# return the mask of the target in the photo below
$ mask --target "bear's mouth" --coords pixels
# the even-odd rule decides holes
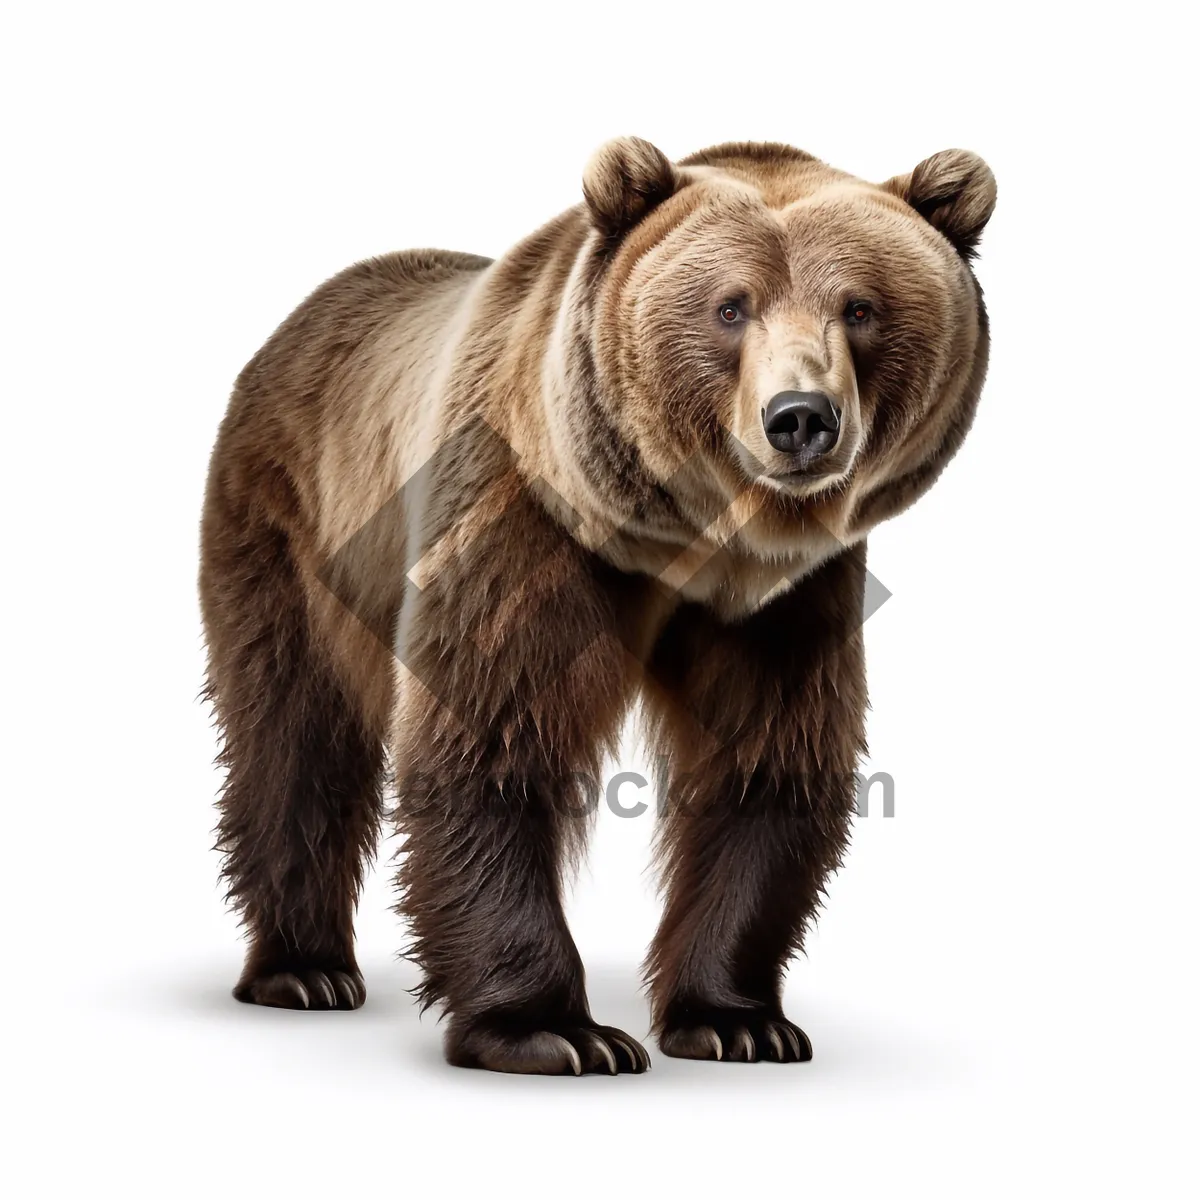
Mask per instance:
[[[849,475],[858,449],[858,439],[853,430],[844,427],[838,443],[825,454],[812,454],[801,451],[789,454],[769,450],[769,461],[762,461],[736,437],[730,438],[733,455],[741,471],[750,482],[760,484],[774,491],[805,499],[841,485]]]
[[[838,470],[828,470],[823,467],[816,470],[800,470],[778,473],[765,473],[759,477],[759,481],[765,483],[773,489],[805,498],[810,498],[842,484],[846,477],[846,472]]]
[[[767,472],[772,478],[785,482],[794,482],[798,484],[820,480],[827,477],[842,474],[841,465],[829,463],[823,455],[820,459],[807,458],[784,470]]]
[[[785,487],[807,489],[824,487],[844,477],[853,459],[853,452],[847,452],[847,446],[837,446],[830,454],[813,455],[800,452],[789,456],[780,455],[772,456],[783,462],[760,467],[759,477],[765,477]]]

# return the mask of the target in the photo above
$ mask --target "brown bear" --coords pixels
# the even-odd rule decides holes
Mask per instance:
[[[666,909],[646,961],[654,1033],[664,1054],[700,1059],[797,1062],[812,1056],[808,1037],[781,1012],[781,978],[847,845],[866,707],[862,635],[866,534],[926,491],[969,430],[986,370],[988,321],[970,262],[996,199],[993,174],[974,153],[948,150],[877,186],[783,144],[725,143],[674,163],[646,141],[624,137],[603,146],[584,171],[583,200],[497,260],[427,249],[362,261],[321,286],[285,321],[239,375],[213,454],[202,525],[201,595],[209,655],[208,691],[223,735],[219,838],[229,896],[249,930],[249,953],[234,995],[250,1003],[308,1009],[357,1008],[365,998],[351,924],[364,870],[390,801],[404,837],[400,909],[411,921],[422,1005],[443,1005],[450,1063],[524,1073],[643,1072],[650,1058],[633,1036],[594,1021],[561,900],[561,877],[588,830],[586,792],[636,698],[653,748],[672,765],[658,833]]]

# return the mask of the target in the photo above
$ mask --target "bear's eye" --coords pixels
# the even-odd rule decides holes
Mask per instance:
[[[844,317],[847,322],[853,325],[862,325],[870,319],[873,310],[868,302],[861,300],[851,300],[844,310]]]
[[[723,323],[732,325],[737,323],[741,319],[742,315],[741,309],[738,304],[728,301],[721,304],[718,310],[719,317]]]

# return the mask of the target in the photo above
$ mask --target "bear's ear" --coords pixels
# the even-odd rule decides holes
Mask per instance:
[[[894,177],[882,185],[884,189],[904,200],[950,240],[965,258],[973,255],[980,236],[994,209],[997,191],[993,172],[978,155],[965,150],[953,149],[940,152],[924,160],[909,173]]]
[[[583,194],[594,224],[609,242],[615,242],[656,206],[673,194],[680,184],[679,175],[665,155],[648,141],[634,137],[622,137],[607,142],[598,149],[585,168],[583,179]]]

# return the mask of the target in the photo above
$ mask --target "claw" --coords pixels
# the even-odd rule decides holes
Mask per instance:
[[[777,1061],[783,1062],[785,1058],[783,1043],[776,1026],[772,1025],[768,1025],[766,1029],[766,1034],[770,1042]]]
[[[337,997],[333,987],[325,973],[320,971],[310,971],[308,975],[308,982],[324,1001],[326,1006],[331,1009],[337,1007]]]
[[[756,1049],[753,1039],[745,1027],[739,1027],[736,1031],[732,1040],[733,1044],[730,1050],[731,1060],[739,1057],[738,1051],[741,1051],[740,1060],[748,1063],[756,1061],[757,1055]]]
[[[574,1075],[579,1077],[582,1073],[582,1064],[578,1053],[575,1048],[567,1039],[556,1034],[549,1034],[548,1036],[561,1045],[565,1050]]]
[[[723,1049],[721,1041],[715,1030],[711,1028],[707,1028],[705,1032],[715,1052],[715,1059],[719,1061],[723,1058]]]
[[[801,1030],[797,1028],[796,1032],[799,1038],[802,1039],[803,1045],[799,1056],[801,1061],[811,1061],[813,1053],[811,1042],[807,1035]]]
[[[310,996],[308,990],[303,982],[293,974],[287,973],[280,976],[280,980],[295,993],[302,1002],[304,1009],[310,1008]]]
[[[356,1008],[361,1004],[360,996],[354,979],[344,972],[336,971],[332,973],[332,980],[336,990],[340,995],[342,999],[350,1009]]]
[[[793,1052],[797,1060],[800,1060],[802,1056],[800,1043],[795,1031],[790,1025],[783,1025],[782,1029],[790,1044]]]
[[[608,1038],[621,1048],[629,1060],[631,1069],[636,1073],[649,1069],[649,1059],[645,1051],[629,1040],[614,1033],[609,1033]]]
[[[618,1067],[615,1056],[604,1038],[598,1034],[589,1032],[586,1036],[593,1045],[597,1046],[609,1069],[609,1074],[614,1075],[618,1074]]]

